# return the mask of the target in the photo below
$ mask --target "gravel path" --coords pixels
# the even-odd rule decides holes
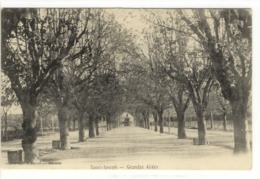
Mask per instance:
[[[81,143],[77,142],[77,132],[70,132],[71,144],[74,149],[67,151],[55,150],[51,149],[51,141],[58,138],[58,133],[39,137],[38,142],[39,153],[43,162],[37,165],[8,165],[7,162],[6,150],[20,147],[20,140],[2,143],[2,162],[4,168],[31,168],[54,169],[115,169],[197,169],[249,169],[251,165],[251,155],[243,156],[234,156],[232,151],[233,141],[232,132],[208,131],[208,137],[210,142],[208,145],[200,146],[192,145],[192,137],[196,137],[198,131],[191,129],[187,130],[188,139],[177,139],[177,128],[171,128],[171,135],[166,133],[162,134],[154,131],[132,126],[120,127],[103,133],[99,136]],[[168,130],[166,126],[165,133]],[[47,164],[51,162],[53,165]]]

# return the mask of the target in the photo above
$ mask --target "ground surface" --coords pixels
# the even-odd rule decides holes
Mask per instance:
[[[132,126],[127,127],[121,127],[108,131],[104,132],[99,136],[91,139],[87,139],[85,142],[79,143],[77,138],[78,132],[71,132],[70,137],[72,150],[64,151],[51,149],[51,140],[59,140],[59,134],[57,133],[40,136],[37,143],[42,162],[41,164],[37,164],[31,165],[27,164],[17,165],[11,165],[7,164],[7,150],[17,149],[21,149],[20,144],[22,140],[15,140],[2,143],[2,149],[1,168],[21,168],[58,169],[125,169],[212,169],[250,169],[251,165],[251,155],[241,156],[233,156],[233,136],[232,132],[216,131],[207,131],[209,144],[202,146],[192,145],[192,138],[197,136],[197,130],[193,129],[186,129],[188,139],[177,139],[177,128],[170,128],[170,135],[167,127],[164,128],[165,133],[161,134],[152,130],[153,128],[149,130]],[[86,130],[86,135],[88,134]]]

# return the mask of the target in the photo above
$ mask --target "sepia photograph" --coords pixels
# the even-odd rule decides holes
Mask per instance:
[[[252,170],[253,153],[252,80],[252,9],[248,8],[31,8],[6,8],[1,8],[1,169],[56,169],[113,170]]]

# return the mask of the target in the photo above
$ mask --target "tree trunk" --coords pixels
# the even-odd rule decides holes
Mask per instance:
[[[107,126],[107,131],[110,130],[111,130],[111,122],[110,115],[108,115],[106,116]]]
[[[247,102],[248,101],[244,102],[242,100],[238,100],[231,103],[232,109],[233,120],[234,126],[234,142],[235,144],[234,149],[234,153],[246,153],[250,151],[250,144],[248,132],[248,128],[247,111]]]
[[[64,150],[69,150],[70,148],[69,130],[68,116],[67,112],[68,108],[67,108],[66,104],[61,104],[58,108],[58,117],[59,121],[60,135],[61,149]]]
[[[27,163],[34,163],[38,162],[39,158],[37,149],[36,144],[37,137],[36,120],[35,116],[36,104],[36,98],[34,99],[30,98],[27,96],[26,95],[27,101],[21,104],[22,109],[23,113],[23,121],[22,126],[24,133],[22,141],[22,146],[24,153],[24,162]]]
[[[205,115],[205,111],[199,111],[197,114],[198,119],[197,124],[198,122],[198,144],[201,145],[205,145],[206,143],[206,124]]]
[[[95,126],[96,132],[96,136],[99,136],[99,118],[97,116],[95,119]]]
[[[154,131],[157,132],[158,130],[158,125],[157,127],[158,121],[157,113],[155,113],[157,112],[153,113],[154,119]]]
[[[110,130],[108,121],[107,123],[107,131],[109,131]]]
[[[76,120],[74,118],[73,123],[73,131],[77,130],[76,129]]]
[[[147,129],[145,128],[147,128],[147,124],[146,119],[145,112],[142,112],[142,122],[143,128]]]
[[[8,127],[8,115],[6,111],[4,114],[4,136],[3,136],[6,142],[8,139],[7,129]]]
[[[149,113],[146,111],[145,111],[141,114],[143,114],[144,126],[145,129],[150,129],[149,122]]]
[[[150,129],[149,116],[146,116],[146,120],[147,124],[146,123],[147,126],[148,131]]]
[[[51,123],[52,133],[54,133],[54,122],[52,117],[51,119]]]
[[[68,120],[69,131],[71,131],[71,119],[69,117]]]
[[[185,117],[184,112],[179,112],[177,113],[178,127],[178,139],[185,139],[187,138],[185,128]]]
[[[223,127],[226,132],[227,130],[227,126],[226,128],[227,124],[226,113],[226,111],[224,111],[223,116]]]
[[[40,127],[41,135],[43,135],[43,121],[41,120],[43,120],[41,115],[40,117],[39,115],[40,121]]]
[[[161,112],[158,112],[159,120],[160,134],[161,133],[165,132],[163,130],[163,111],[159,111]]]
[[[94,118],[91,114],[89,117],[89,138],[94,138],[95,137],[95,133],[94,122],[95,124]]]
[[[147,118],[143,117],[143,127],[146,129],[147,128],[147,124],[146,119]]]
[[[84,142],[85,140],[85,122],[84,120],[85,112],[80,112],[80,114],[78,120],[79,135],[79,142]]]
[[[1,139],[2,141],[4,137],[4,133],[2,125],[1,126]]]
[[[210,114],[210,119],[211,129],[214,129],[214,121],[212,111]]]

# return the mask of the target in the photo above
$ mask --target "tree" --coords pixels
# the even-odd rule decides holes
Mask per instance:
[[[122,31],[120,26],[115,22],[113,17],[101,10],[96,17],[96,27],[97,31],[94,35],[93,46],[93,51],[94,57],[90,64],[97,64],[89,69],[83,69],[88,71],[92,71],[91,76],[87,76],[89,80],[82,83],[82,92],[76,94],[76,100],[74,103],[77,109],[81,109],[81,111],[86,111],[89,121],[89,137],[94,137],[95,135],[94,130],[95,126],[97,136],[99,134],[99,130],[98,123],[102,116],[106,116],[108,130],[111,129],[111,123],[110,116],[117,112],[118,103],[120,103],[121,97],[120,86],[118,83],[116,67],[116,62],[123,52],[122,53],[122,48],[126,45],[128,38],[126,33]],[[116,96],[120,100],[116,101]],[[82,127],[80,127],[80,131],[83,131]]]
[[[172,54],[176,53],[176,47],[173,47],[173,44],[177,44],[177,40],[172,37],[177,34],[167,33],[164,27],[159,26],[152,24],[150,36],[150,43],[149,48],[150,46],[149,52],[154,64],[157,64],[158,68],[157,73],[162,74],[157,76],[163,79],[162,80],[166,82],[165,85],[168,94],[172,104],[176,112],[178,121],[178,138],[186,138],[185,125],[185,112],[190,102],[190,96],[185,85],[183,81],[177,80],[170,74],[167,68],[173,64],[170,60],[166,54]],[[155,114],[154,116],[155,120],[157,118]],[[180,65],[178,68],[182,68]],[[182,47],[178,48],[181,49]]]
[[[222,91],[223,97],[229,101],[231,105],[234,124],[234,153],[246,153],[250,151],[250,147],[248,133],[248,124],[247,115],[248,103],[251,91],[252,71],[252,25],[251,10],[247,9],[226,9],[220,10],[206,9],[197,9],[195,10],[180,10],[178,11],[182,19],[197,37],[200,43],[209,55],[214,71],[214,75],[220,84]],[[187,15],[187,11],[192,11],[192,15],[191,18]]]
[[[160,133],[163,133],[163,113],[165,108],[169,106],[169,102],[167,93],[165,88],[166,84],[164,79],[159,77],[161,75],[158,71],[158,67],[156,63],[153,62],[149,55],[148,57],[143,54],[139,52],[138,59],[135,63],[123,63],[122,66],[124,66],[124,74],[126,74],[125,78],[127,79],[126,89],[135,96],[138,101],[148,106],[157,112],[159,120]],[[138,54],[138,52],[135,53]]]
[[[114,127],[116,127],[113,125],[117,122],[115,118],[122,109],[123,107],[123,98],[124,92],[122,86],[120,85],[118,77],[116,71],[114,71],[115,69],[113,71],[109,70],[99,76],[99,80],[95,81],[98,83],[94,86],[100,87],[97,90],[98,95],[98,99],[97,96],[95,100],[97,102],[96,105],[96,113],[101,115],[99,116],[105,116],[107,123],[107,129],[110,130]],[[114,68],[112,65],[112,69]]]
[[[156,111],[153,111],[152,113],[154,120],[154,131],[157,132],[158,130],[158,115]]]
[[[70,116],[68,112],[73,110],[74,106],[78,114],[73,114],[78,116],[79,137],[79,141],[84,141],[84,129],[85,125],[83,120],[85,116],[85,108],[81,106],[76,101],[77,95],[84,95],[80,97],[85,100],[84,96],[88,94],[82,94],[82,91],[89,86],[89,83],[91,83],[93,74],[97,68],[98,60],[93,58],[92,57],[92,48],[93,44],[89,44],[88,50],[89,49],[88,53],[82,55],[73,61],[65,61],[59,70],[57,70],[53,76],[53,78],[48,85],[47,93],[51,96],[53,100],[54,100],[58,110],[58,115],[60,130],[60,135],[61,147],[64,151],[70,149],[69,132],[69,126]]]
[[[179,139],[183,139],[187,138],[185,130],[185,115],[186,109],[187,109],[190,102],[190,96],[187,91],[185,85],[182,84],[175,80],[171,82],[173,83],[169,83],[168,92],[170,98],[177,115],[178,127],[178,137]]]
[[[206,144],[206,125],[205,114],[208,104],[210,91],[214,81],[210,71],[212,71],[210,62],[204,51],[196,41],[190,36],[183,32],[185,28],[185,25],[179,21],[178,16],[174,13],[167,13],[171,21],[176,21],[176,23],[170,24],[161,19],[155,21],[155,31],[153,35],[153,49],[155,49],[153,53],[154,58],[163,70],[169,77],[176,86],[178,97],[181,102],[177,107],[176,102],[176,98],[171,98],[177,114],[180,116],[180,127],[184,127],[181,122],[188,104],[190,98],[197,116],[198,126],[198,141],[200,145]],[[189,93],[185,101],[183,98],[183,88],[184,86]],[[187,44],[192,44],[192,46],[188,48]]]
[[[149,118],[151,111],[150,106],[145,104],[146,103],[141,103],[137,105],[135,110],[135,114],[138,118],[137,117],[138,123],[137,121],[138,125],[138,126],[148,129],[150,129],[150,125]],[[156,110],[155,113],[157,114]],[[157,124],[156,127],[157,129]],[[157,131],[156,129],[155,131]]]
[[[71,90],[70,86],[71,84],[67,82],[68,78],[65,77],[66,76],[68,77],[68,73],[67,75],[65,71],[63,66],[62,68],[58,69],[53,76],[53,80],[50,80],[49,84],[46,86],[48,87],[47,92],[54,102],[56,106],[58,114],[59,127],[60,131],[60,135],[61,149],[64,150],[69,150],[70,148],[69,133],[69,115],[71,104]]]
[[[23,113],[23,123],[24,137],[22,141],[22,146],[24,151],[26,163],[34,163],[38,158],[37,153],[36,142],[37,141],[35,111],[37,102],[37,98],[52,75],[60,66],[65,59],[74,59],[85,52],[86,47],[78,48],[77,44],[82,43],[81,39],[86,33],[87,23],[90,16],[88,10],[74,9],[11,9],[7,8],[2,10],[2,53],[2,70],[7,75],[11,82],[11,86],[15,93],[21,106]]]

